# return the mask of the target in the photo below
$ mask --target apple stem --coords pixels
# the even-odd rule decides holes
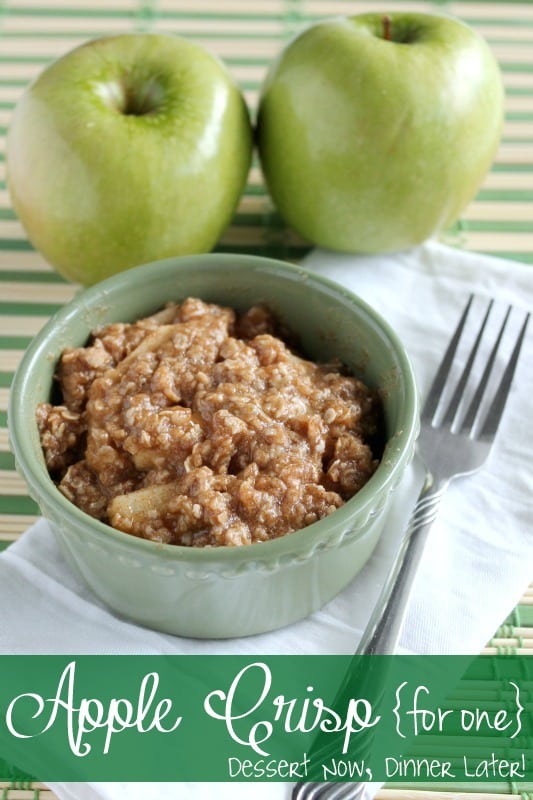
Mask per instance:
[[[388,41],[392,41],[392,30],[391,32],[392,24],[391,16],[385,15],[382,18],[383,32],[383,36],[384,40]]]

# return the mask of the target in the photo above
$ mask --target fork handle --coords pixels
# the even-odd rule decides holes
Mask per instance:
[[[448,486],[448,481],[437,481],[428,473],[410,518],[406,533],[382,591],[374,609],[356,652],[357,655],[382,655],[394,653],[402,630],[414,577],[428,537],[429,532],[437,516],[441,500]]]

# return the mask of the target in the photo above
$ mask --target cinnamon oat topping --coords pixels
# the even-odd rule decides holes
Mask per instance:
[[[155,541],[190,546],[242,545],[279,537],[328,516],[366,483],[377,467],[378,455],[370,448],[380,429],[380,406],[375,394],[354,378],[342,374],[338,366],[316,364],[299,356],[278,336],[276,323],[269,311],[257,305],[241,316],[229,309],[190,298],[136,323],[115,323],[94,332],[87,346],[64,351],[56,374],[63,401],[61,405],[41,404],[36,412],[46,463],[63,493],[81,509],[123,531]]]

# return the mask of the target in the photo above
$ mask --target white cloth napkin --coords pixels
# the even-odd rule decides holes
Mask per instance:
[[[451,485],[416,578],[413,597],[401,641],[401,650],[419,653],[478,653],[514,606],[533,577],[533,465],[530,404],[533,393],[533,328],[527,337],[505,417],[491,458],[482,473]],[[218,642],[189,640],[150,631],[117,618],[74,576],[59,553],[47,524],[41,520],[0,556],[0,653],[194,654],[295,654],[352,653],[357,644],[401,536],[423,475],[419,464],[414,463],[397,495],[383,536],[368,565],[343,593],[312,617],[277,632],[244,639]],[[529,311],[533,306],[533,267],[467,253],[431,242],[413,250],[386,256],[358,257],[315,250],[304,263],[309,269],[335,280],[360,295],[389,321],[408,349],[423,397],[470,291],[497,299],[496,313],[509,302]],[[237,799],[250,797],[250,784],[145,784],[94,783],[88,784],[54,784],[50,787],[64,800],[142,800],[180,798],[191,800],[216,797]],[[289,784],[258,783],[253,786],[253,798],[286,799],[290,794]]]

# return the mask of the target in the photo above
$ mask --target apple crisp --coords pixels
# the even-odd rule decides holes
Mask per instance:
[[[80,509],[122,531],[154,541],[189,546],[236,546],[273,539],[304,527],[331,514],[367,482],[378,465],[382,410],[376,394],[355,378],[342,373],[341,364],[317,364],[300,356],[281,336],[280,328],[270,310],[257,305],[242,314],[192,297],[135,323],[114,323],[94,331],[87,346],[64,350],[55,375],[61,402],[39,404],[37,418],[47,466],[62,493]]]

